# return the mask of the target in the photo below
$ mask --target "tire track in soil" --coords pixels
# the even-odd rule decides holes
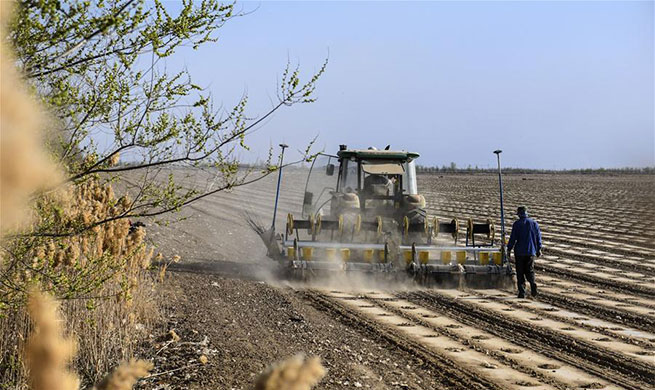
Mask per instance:
[[[605,320],[616,322],[624,326],[632,327],[640,330],[652,332],[655,331],[655,318],[645,315],[607,306],[591,303],[581,300],[568,297],[564,295],[547,291],[542,287],[539,292],[538,300],[556,306],[573,310],[582,314],[598,317]]]
[[[546,226],[542,234],[543,240],[552,243],[560,243],[587,250],[598,250],[604,252],[618,254],[624,256],[633,256],[642,258],[642,259],[651,257],[655,255],[652,248],[645,247],[628,244],[615,239],[600,240],[593,237],[577,236],[570,233],[564,234],[552,232]]]
[[[545,227],[546,231],[542,236],[545,240],[551,243],[550,247],[557,244],[563,248],[572,247],[586,250],[581,255],[587,255],[587,251],[590,255],[605,255],[609,254],[627,258],[629,260],[645,260],[651,263],[655,254],[655,250],[649,246],[655,246],[653,242],[648,241],[644,242],[638,242],[639,245],[635,245],[635,241],[622,235],[617,235],[605,236],[601,238],[593,236],[577,236],[573,231],[562,228],[553,230],[549,230]],[[626,244],[625,240],[633,242]],[[643,246],[648,244],[649,247]]]
[[[608,320],[600,318],[596,313],[587,313],[586,316],[579,312],[573,310],[564,306],[553,305],[543,301],[541,292],[537,299],[527,300],[513,300],[514,293],[505,290],[493,292],[495,290],[491,290],[493,295],[489,296],[483,296],[484,298],[495,299],[499,298],[507,306],[513,308],[517,308],[531,313],[539,317],[549,318],[558,321],[563,322],[611,337],[618,339],[626,343],[635,345],[650,350],[655,350],[655,335],[649,330],[641,331],[637,329],[619,325],[611,319]],[[466,292],[480,296],[479,291],[465,290]]]
[[[655,301],[652,300],[653,297],[645,298],[629,294],[625,294],[617,292],[612,292],[600,289],[596,286],[578,281],[572,281],[565,279],[539,276],[538,283],[548,288],[559,292],[559,294],[567,296],[572,295],[580,296],[587,300],[598,301],[607,306],[612,307],[618,307],[622,310],[628,310],[632,313],[645,316],[655,317]]]
[[[598,249],[609,250],[623,255],[632,256],[636,255],[643,258],[644,256],[652,258],[655,254],[655,250],[652,243],[640,243],[640,245],[635,245],[634,240],[626,239],[617,232],[606,237],[608,239],[601,239],[591,234],[581,235],[575,230],[570,230],[571,226],[566,226],[570,229],[565,231],[563,228],[557,228],[551,229],[550,221],[542,223],[542,233],[546,241],[564,243],[575,246],[577,244],[586,250],[593,249]],[[456,215],[466,214],[474,217],[494,215],[495,208],[481,207],[478,202],[472,201],[473,202],[463,203],[457,206],[450,205],[439,208],[427,207],[432,214],[447,212]],[[495,216],[495,222],[499,224],[498,216]],[[546,220],[551,221],[547,217]]]
[[[412,292],[396,294],[398,297],[409,301],[415,304],[437,310],[468,325],[476,327],[529,349],[539,351],[549,357],[561,361],[595,375],[607,381],[629,389],[637,389],[652,388],[652,380],[655,376],[655,370],[626,356],[603,349],[553,330],[533,326],[525,322],[513,320],[498,313],[456,300],[438,293]]]
[[[421,359],[424,365],[435,372],[439,373],[438,381],[448,389],[459,389],[463,390],[480,389],[493,389],[500,390],[504,388],[495,383],[479,376],[476,372],[472,372],[457,366],[455,362],[442,356],[437,355],[428,348],[415,341],[409,339],[378,323],[327,297],[319,292],[306,289],[303,293],[305,299],[317,309],[328,313],[350,327],[361,329],[366,333],[368,337],[384,344],[388,344],[404,352]]]
[[[589,328],[574,323],[536,314],[518,304],[532,307],[547,306],[536,301],[526,299],[518,300],[512,295],[508,295],[497,290],[486,290],[485,293],[479,292],[469,293],[457,290],[437,290],[438,294],[466,303],[470,305],[488,310],[517,322],[523,323],[538,329],[555,330],[579,342],[589,344],[600,350],[613,354],[621,355],[648,367],[655,372],[655,362],[652,357],[653,349],[643,333],[636,331],[642,338],[641,343],[631,342],[626,342],[625,338],[614,335],[605,335],[597,328]],[[594,323],[591,319],[582,316],[579,320],[584,320],[588,323]]]
[[[577,388],[600,388],[608,390],[619,388],[597,377],[571,366],[562,366],[560,361],[548,358],[535,351],[527,350],[522,350],[512,343],[502,338],[496,337],[479,328],[466,326],[456,320],[434,311],[418,306],[412,306],[411,302],[396,298],[383,297],[387,294],[374,294],[369,300],[380,307],[406,319],[453,339],[482,353],[502,362],[511,368],[535,378],[541,382],[563,390],[570,389],[572,384]]]
[[[627,270],[620,268],[610,267],[606,265],[595,264],[584,261],[550,255],[544,255],[539,260],[540,263],[552,266],[559,269],[575,269],[585,274],[600,278],[613,280],[618,283],[623,283],[630,284],[635,283],[648,288],[648,286],[655,286],[655,277],[631,270]],[[651,288],[651,292],[655,293],[655,289]]]
[[[607,236],[607,240],[603,240],[589,234],[583,235],[574,230],[567,231],[565,235],[561,234],[563,228],[557,228],[551,229],[551,224],[548,222],[542,222],[540,217],[538,221],[542,227],[542,234],[544,239],[549,242],[559,242],[569,244],[578,244],[583,243],[585,247],[596,249],[608,250],[630,256],[642,256],[652,257],[654,253],[654,249],[651,244],[646,246],[642,243],[635,245],[633,240],[625,239],[616,232]],[[470,216],[475,219],[478,218],[482,220],[489,216],[493,216],[494,210],[477,209],[469,207],[447,207],[437,208],[428,206],[429,215],[434,215],[440,218],[449,218],[445,213],[450,213],[452,219],[452,215],[459,215]],[[500,224],[499,216],[495,216],[494,222],[498,227]]]
[[[647,257],[622,254],[617,251],[606,251],[590,248],[588,245],[544,238],[544,253],[550,258],[568,261],[574,261],[602,268],[610,268],[621,271],[627,274],[636,273],[641,273],[643,277],[655,276],[655,260],[651,257]]]
[[[589,344],[600,350],[613,354],[621,355],[647,367],[655,373],[655,361],[652,356],[654,347],[645,332],[635,331],[635,336],[641,337],[638,343],[635,337],[629,343],[623,336],[611,335],[604,335],[599,328],[603,325],[603,320],[596,320],[596,328],[586,326],[559,318],[554,319],[555,312],[552,316],[546,316],[527,309],[526,305],[536,310],[537,307],[547,307],[549,306],[534,300],[524,299],[517,299],[512,296],[498,290],[473,291],[465,292],[457,290],[437,290],[437,294],[480,308],[499,314],[514,321],[523,323],[539,329],[556,330],[576,341]],[[592,319],[572,313],[580,322],[595,323]]]
[[[386,294],[379,292],[370,292],[363,295],[355,293],[345,293],[334,291],[328,292],[324,292],[329,298],[343,303],[357,312],[385,326],[392,328],[396,333],[401,334],[427,347],[436,354],[443,356],[454,361],[457,367],[474,371],[506,389],[523,390],[527,388],[542,390],[549,389],[554,390],[553,381],[542,377],[539,382],[535,382],[535,376],[533,372],[527,373],[511,361],[509,365],[505,359],[500,359],[487,353],[474,345],[444,332],[439,332],[432,327],[417,323],[403,313],[399,314],[382,302],[389,303],[398,299],[388,295],[384,298],[377,299]],[[377,297],[371,299],[368,295]],[[473,332],[479,332],[476,328]]]
[[[564,234],[568,237],[578,240],[587,240],[598,243],[603,241],[615,246],[611,250],[615,250],[618,245],[624,244],[631,248],[645,252],[655,250],[655,243],[648,241],[648,237],[640,235],[638,231],[620,232],[613,232],[608,230],[589,228],[583,228],[576,226],[574,230],[571,230],[571,226],[567,226],[556,222],[552,219],[548,218],[539,218],[543,222],[548,232],[558,234]]]
[[[534,267],[538,271],[555,278],[560,278],[571,281],[581,281],[605,288],[616,292],[634,294],[649,299],[653,299],[655,296],[655,291],[651,288],[641,285],[624,283],[590,275],[580,272],[572,271],[568,269],[554,267],[552,266],[543,264],[542,262],[536,261]]]
[[[655,263],[641,263],[637,261],[626,261],[619,259],[614,259],[611,257],[607,257],[583,255],[572,254],[556,247],[551,244],[546,250],[551,253],[561,257],[565,256],[570,259],[602,266],[609,265],[617,269],[628,271],[636,271],[648,276],[655,276]],[[585,248],[574,247],[582,250]]]

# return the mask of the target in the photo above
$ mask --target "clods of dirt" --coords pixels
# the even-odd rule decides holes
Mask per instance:
[[[538,368],[546,370],[555,370],[561,367],[561,366],[553,364],[549,364],[548,363],[544,364],[538,365]]]
[[[606,386],[601,383],[597,382],[592,382],[590,383],[584,384],[580,386],[580,388],[587,389],[602,389]]]
[[[160,335],[144,346],[143,356],[147,356],[155,365],[153,372],[159,375],[140,381],[137,390],[156,389],[194,390],[205,389],[252,389],[256,376],[271,364],[300,353],[310,356],[320,356],[328,374],[318,387],[327,390],[357,387],[355,383],[360,383],[362,388],[374,389],[380,383],[404,383],[409,388],[444,388],[446,381],[434,368],[424,366],[410,354],[398,348],[388,340],[374,337],[376,333],[367,328],[343,323],[331,312],[311,303],[302,292],[292,289],[271,286],[260,282],[226,278],[214,275],[172,272],[163,284],[164,320],[156,334]],[[396,362],[411,362],[411,370],[399,370]],[[172,329],[179,338],[178,342],[167,332]]]
[[[524,387],[534,387],[539,386],[539,383],[522,380],[515,382],[516,385]]]
[[[501,351],[507,353],[515,354],[523,352],[521,349],[515,348],[502,348]]]
[[[481,364],[482,367],[488,369],[496,369],[497,367],[497,366],[488,362],[484,361]]]

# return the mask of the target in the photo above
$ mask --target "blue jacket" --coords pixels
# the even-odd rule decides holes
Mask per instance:
[[[511,233],[508,245],[508,251],[511,251],[514,247],[515,256],[534,256],[542,246],[542,242],[541,233],[537,222],[525,215],[521,215],[519,219],[514,222]]]

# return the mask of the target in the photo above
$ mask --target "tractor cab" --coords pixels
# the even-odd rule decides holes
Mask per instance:
[[[351,213],[356,213],[364,216],[380,216],[397,219],[404,217],[409,209],[423,208],[425,204],[424,198],[418,195],[415,164],[418,154],[404,151],[379,150],[371,148],[365,150],[350,149],[342,146],[336,156],[321,153],[314,161],[307,181],[303,206],[303,217],[334,216]]]

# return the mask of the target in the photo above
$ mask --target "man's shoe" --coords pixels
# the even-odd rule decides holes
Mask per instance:
[[[535,287],[531,289],[531,295],[532,297],[536,297],[538,294],[538,292],[536,287]]]
[[[525,298],[525,295],[520,293],[519,295],[518,293],[518,298],[520,299]]]

